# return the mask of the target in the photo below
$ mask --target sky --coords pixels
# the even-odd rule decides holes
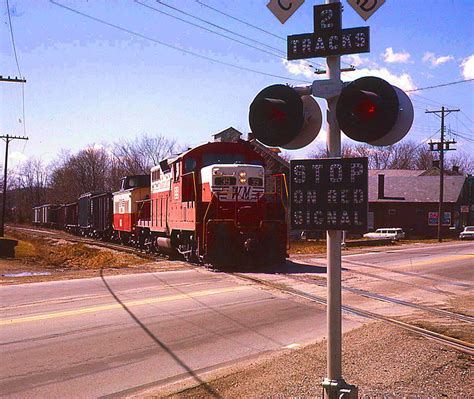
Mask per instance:
[[[14,166],[31,157],[38,158],[47,163],[54,161],[63,149],[75,153],[87,147],[100,147],[124,140],[131,140],[143,134],[164,136],[190,147],[211,140],[212,135],[231,126],[246,134],[249,130],[248,108],[256,94],[265,87],[274,84],[304,85],[327,77],[313,73],[316,68],[325,68],[325,58],[287,62],[286,57],[286,39],[288,35],[313,32],[313,6],[324,2],[307,0],[284,25],[267,8],[268,0],[53,0],[6,0],[0,3],[1,20],[0,37],[0,76],[25,76],[26,84],[0,82],[0,135],[28,136],[29,141],[15,140],[10,143],[9,164]],[[357,70],[341,74],[344,82],[364,76],[378,76],[405,90],[423,89],[409,92],[415,111],[415,120],[406,138],[422,145],[429,139],[439,140],[440,118],[425,110],[461,109],[446,116],[447,138],[457,140],[457,149],[474,155],[474,81],[433,88],[428,87],[474,79],[474,0],[387,0],[366,22],[343,0],[342,28],[371,26],[370,53],[342,56],[342,68],[353,64]],[[293,158],[306,157],[314,146],[325,145],[325,123],[314,143],[298,151],[288,151]],[[317,100],[325,115],[325,100]],[[4,144],[0,151],[3,162]]]

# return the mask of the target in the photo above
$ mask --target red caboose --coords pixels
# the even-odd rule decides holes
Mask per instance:
[[[247,142],[241,141],[236,143],[222,142],[214,142],[201,145],[184,153],[173,159],[165,160],[151,170],[151,189],[148,212],[149,216],[140,213],[138,224],[145,242],[152,249],[168,252],[178,252],[190,260],[198,260],[220,265],[283,262],[286,256],[287,242],[286,214],[282,196],[278,193],[264,193],[264,160]]]

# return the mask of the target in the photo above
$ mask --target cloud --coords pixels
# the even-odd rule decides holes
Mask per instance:
[[[314,69],[308,62],[304,60],[292,61],[287,61],[286,59],[282,59],[283,64],[290,74],[295,75],[303,75],[307,78],[314,78],[315,74],[314,73]]]
[[[460,66],[462,69],[462,73],[465,79],[473,79],[474,77],[474,55],[471,55],[463,60]]]
[[[362,68],[352,72],[343,73],[343,81],[354,80],[361,77],[368,76],[375,76],[381,78],[403,90],[403,91],[416,89],[416,86],[413,81],[411,76],[405,72],[400,75],[392,74],[387,68]]]
[[[386,48],[385,53],[382,54],[383,58],[386,63],[407,63],[410,57],[410,54],[406,52],[395,53],[392,47],[388,47],[390,48]]]
[[[433,68],[441,65],[449,61],[454,60],[454,57],[450,55],[446,56],[444,56],[436,57],[434,53],[428,52],[426,52],[423,57],[422,60],[424,62],[429,62]]]
[[[405,91],[416,89],[416,87],[411,76],[407,73],[403,73],[400,75],[393,74],[386,68],[377,66],[375,63],[371,63],[374,67],[361,68],[351,72],[342,72],[342,80],[345,81],[354,80],[361,77],[368,76],[375,76],[383,79]],[[308,78],[316,80],[317,78],[307,61],[301,60],[298,62],[290,62],[286,60],[282,60],[285,67],[291,75],[303,75]],[[326,76],[321,75],[320,79],[326,79]],[[355,58],[356,61],[361,59]]]

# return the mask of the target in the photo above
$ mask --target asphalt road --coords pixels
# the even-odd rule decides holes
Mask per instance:
[[[276,350],[287,350],[321,338],[325,335],[326,321],[325,308],[250,284],[229,275],[198,268],[194,270],[118,276],[0,287],[0,339],[2,358],[0,369],[0,393],[2,397],[69,398],[112,396],[124,396],[141,392],[191,377],[199,383],[204,373]],[[343,254],[343,284],[414,301],[435,304],[457,295],[468,295],[474,287],[474,242],[408,246],[364,251],[360,254]],[[325,275],[325,258],[307,256],[294,258],[286,263],[279,272],[288,274],[259,274],[258,277],[293,285],[305,291],[324,295],[325,289],[293,278]],[[390,314],[403,314],[404,308],[370,300],[345,292],[343,302]],[[344,328],[360,325],[360,320],[344,318]],[[209,396],[213,396],[212,388],[208,388]]]
[[[131,275],[0,287],[2,318],[0,322],[0,339],[2,351],[0,390],[2,397],[66,398],[95,397],[118,394],[123,395],[190,376],[200,382],[199,373],[229,364],[237,360],[315,340],[325,335],[325,312],[322,307],[303,303],[247,284],[231,276],[202,270]],[[355,325],[349,321],[346,326]]]

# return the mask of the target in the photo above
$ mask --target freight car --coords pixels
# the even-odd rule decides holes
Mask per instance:
[[[55,204],[45,204],[33,208],[33,224],[47,227],[58,228],[62,228],[63,222],[61,211],[61,205]]]
[[[112,235],[113,225],[112,227],[113,207],[112,193],[108,192],[89,192],[80,196],[78,200],[78,224],[77,231],[82,235],[92,237],[99,239],[109,239]]]

